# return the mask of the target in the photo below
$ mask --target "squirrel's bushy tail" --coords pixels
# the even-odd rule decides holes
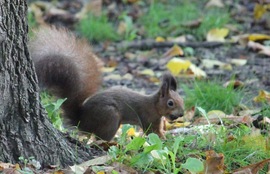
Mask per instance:
[[[74,124],[78,124],[80,108],[84,100],[93,94],[98,90],[101,84],[101,72],[102,62],[92,51],[87,41],[76,38],[75,35],[65,29],[58,29],[54,27],[43,27],[35,32],[35,36],[30,42],[30,52],[35,65],[36,72],[38,77],[40,87],[61,98],[67,98],[63,105],[64,115],[70,119]]]

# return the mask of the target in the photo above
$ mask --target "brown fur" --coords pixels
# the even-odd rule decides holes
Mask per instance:
[[[40,87],[49,90],[52,94],[62,98],[67,98],[63,106],[65,116],[71,119],[71,121],[78,122],[78,116],[81,105],[85,99],[95,93],[99,88],[101,84],[101,71],[102,63],[92,51],[88,43],[84,40],[76,38],[74,34],[64,29],[57,29],[54,27],[43,27],[35,32],[35,37],[30,42],[30,50],[38,78]]]
[[[162,122],[161,120],[162,116],[166,116],[171,119],[175,119],[183,115],[184,109],[183,101],[177,92],[177,83],[174,77],[169,72],[163,75],[162,83],[160,89],[152,95],[144,95],[122,87],[114,87],[99,93],[96,93],[101,83],[101,74],[100,69],[102,65],[101,61],[93,54],[90,47],[85,40],[79,40],[71,33],[63,29],[49,28],[43,28],[36,32],[36,37],[31,41],[30,48],[32,56],[35,66],[40,86],[48,90],[58,97],[67,98],[63,105],[64,116],[70,119],[72,124],[78,126],[80,130],[96,134],[99,138],[110,141],[113,138],[121,123],[128,123],[141,126],[146,133],[154,132],[164,138],[164,131],[161,126]],[[169,101],[174,106],[168,106]]]
[[[177,87],[175,78],[169,73],[165,73],[163,77],[162,84],[159,90],[155,93],[151,95],[143,95],[123,87],[114,87],[96,94],[85,101],[82,108],[82,112],[80,118],[79,128],[84,131],[93,133],[100,138],[108,141],[112,139],[121,124],[126,123],[138,125],[147,133],[153,132],[164,138],[164,133],[161,127],[161,119],[163,115],[171,119],[175,119],[184,115],[184,104],[182,99],[176,91]],[[174,101],[174,106],[170,108],[167,104],[169,100]]]

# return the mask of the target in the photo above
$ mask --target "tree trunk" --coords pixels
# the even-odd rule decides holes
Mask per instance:
[[[66,137],[60,132],[54,128],[48,120],[43,108],[41,105],[38,91],[37,78],[34,71],[34,67],[30,57],[27,45],[27,32],[28,30],[26,17],[27,9],[26,0],[1,0],[0,3],[0,60],[0,144],[0,161],[15,163],[21,155],[25,158],[32,156],[44,166],[51,164],[59,164],[61,167],[84,161],[91,158],[94,154],[89,149],[85,148],[79,143],[75,141],[71,142],[72,139]]]

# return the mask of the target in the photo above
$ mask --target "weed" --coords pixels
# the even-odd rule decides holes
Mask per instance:
[[[21,170],[20,168],[18,171],[23,174],[34,174],[34,172],[27,166],[32,166],[36,168],[34,169],[39,169],[41,168],[41,164],[37,161],[35,160],[33,156],[32,156],[28,158],[26,158],[22,156],[20,156],[19,159],[23,165]]]
[[[66,99],[58,99],[56,100],[51,96],[44,92],[42,93],[41,94],[41,99],[42,103],[46,110],[48,114],[48,117],[56,128],[62,131],[64,131],[64,129],[62,123],[60,108],[61,106],[65,100]]]
[[[188,86],[184,85],[183,88],[186,95],[185,100],[185,105],[187,109],[188,109],[194,106],[199,106],[203,108],[207,111],[216,110],[220,110],[228,114],[231,114],[234,110],[235,107],[239,105],[243,97],[243,90],[241,89],[236,90],[231,86],[227,87],[227,88],[222,86],[216,81],[213,82],[209,81],[195,81],[193,85],[193,89],[189,88]]]
[[[125,29],[124,36],[123,36],[125,40],[134,40],[137,36],[137,30],[134,26],[134,24],[132,18],[125,13],[124,13],[118,18],[122,20],[125,26]]]
[[[35,19],[34,14],[32,12],[28,12],[27,16],[28,22],[29,32],[29,36],[32,37],[33,35],[32,29],[36,27],[37,27],[37,23]]]
[[[97,16],[90,14],[88,16],[80,21],[77,27],[77,29],[81,34],[83,36],[94,42],[110,40],[114,41],[118,39],[119,37],[116,32],[113,26],[108,20],[107,16],[104,14],[100,16]]]

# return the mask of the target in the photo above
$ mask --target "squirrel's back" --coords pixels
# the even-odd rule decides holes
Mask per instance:
[[[72,33],[64,29],[58,29],[54,27],[43,27],[36,31],[34,37],[30,42],[30,50],[38,78],[40,87],[47,90],[56,96],[67,99],[63,106],[65,114],[69,117],[77,117],[74,115],[78,115],[79,109],[84,100],[96,92],[99,88],[101,84],[101,71],[102,63],[93,52],[86,40],[79,39]]]

